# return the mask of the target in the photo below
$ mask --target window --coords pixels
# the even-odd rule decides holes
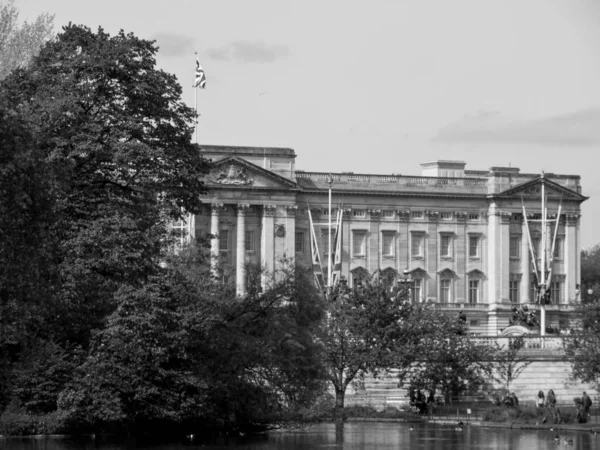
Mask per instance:
[[[479,213],[469,213],[468,215],[468,219],[471,220],[479,220],[480,218],[480,217]]]
[[[520,236],[510,236],[509,253],[509,257],[512,259],[519,259],[520,257],[520,244],[521,240]]]
[[[423,219],[424,216],[423,211],[412,211],[411,216],[414,219]]]
[[[412,290],[411,295],[412,293],[412,302],[417,303],[422,301],[422,284],[423,280],[421,279],[414,279]]]
[[[393,257],[395,254],[395,245],[394,232],[388,231],[384,231],[382,234],[382,255],[385,257]]]
[[[304,253],[305,251],[305,233],[303,232],[296,232],[295,235],[295,252],[298,253]]]
[[[229,230],[220,230],[219,235],[219,250],[222,252],[226,252],[230,251],[229,239],[230,235]]]
[[[551,283],[551,303],[554,304],[560,304],[562,300],[562,282],[560,281],[556,281]]]
[[[470,304],[475,304],[479,302],[479,294],[480,280],[476,279],[474,280],[469,280],[469,285],[468,300]]]
[[[441,215],[441,219],[444,220],[451,220],[452,218],[452,213],[450,212],[442,212]]]
[[[540,238],[532,238],[531,242],[535,255],[536,259],[540,259],[541,258],[540,249],[540,242],[541,242]]]
[[[514,279],[513,279],[509,281],[509,298],[511,303],[516,304],[520,303],[520,280]]]
[[[360,256],[366,256],[366,231],[353,231],[352,237],[353,239],[353,257]]]
[[[479,258],[480,256],[480,250],[479,248],[480,238],[481,237],[472,235],[473,236],[469,236],[469,257],[474,258]]]
[[[245,232],[245,248],[246,252],[255,252],[255,232],[252,230]]]
[[[561,238],[557,237],[555,243],[554,251],[553,256],[554,259],[563,259],[563,238]]]
[[[352,211],[353,217],[365,217],[365,210],[359,209]]]
[[[440,256],[443,257],[447,258],[452,257],[452,236],[447,234],[443,234],[442,236],[441,234],[440,245]]]
[[[385,218],[394,218],[395,216],[395,211],[391,210],[387,210],[383,212],[384,219]]]
[[[186,240],[188,235],[188,231],[187,222],[184,220],[180,220],[172,223],[171,228],[171,232],[174,238],[174,242],[175,246],[183,246]]]
[[[449,279],[441,279],[440,282],[440,302],[443,303],[450,303],[451,301],[451,280]]]
[[[418,233],[411,233],[411,257],[418,257],[422,258],[424,255],[424,234]]]

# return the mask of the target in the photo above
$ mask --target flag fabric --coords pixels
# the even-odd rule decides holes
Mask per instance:
[[[199,61],[197,57],[196,62],[195,81],[193,87],[195,88],[199,88],[204,89],[206,85],[206,78],[205,73],[201,66]]]
[[[318,249],[318,244],[316,236],[314,229],[314,224],[312,218],[311,212],[309,206],[308,211],[310,225],[311,243],[312,266],[315,279],[315,284],[319,290],[324,290],[324,279],[320,256]]]

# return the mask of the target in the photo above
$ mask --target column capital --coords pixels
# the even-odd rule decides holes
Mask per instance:
[[[269,217],[270,217],[274,216],[276,208],[276,205],[272,204],[266,204],[264,205],[263,206],[263,215]]]
[[[579,218],[580,216],[581,215],[576,213],[574,214],[567,214],[565,215],[566,225],[569,226],[576,226]]]
[[[236,206],[238,215],[245,215],[250,207],[250,205],[248,204],[237,204]]]
[[[211,212],[218,212],[223,210],[224,208],[224,204],[222,203],[212,203],[210,204]]]
[[[467,219],[467,212],[463,211],[457,211],[454,213],[458,223],[465,223]]]
[[[296,214],[298,210],[298,206],[296,205],[285,205],[285,208],[288,216],[296,216]]]
[[[502,212],[498,215],[500,215],[501,221],[502,224],[506,224],[510,223],[510,220],[512,216],[512,214],[508,212]]]

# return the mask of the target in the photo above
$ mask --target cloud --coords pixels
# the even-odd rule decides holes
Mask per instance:
[[[234,41],[224,46],[210,49],[207,52],[209,58],[213,60],[224,61],[235,61],[255,63],[267,63],[276,61],[287,56],[289,52],[287,46],[271,45],[259,42],[239,41]]]
[[[162,56],[173,57],[193,53],[194,49],[194,40],[192,37],[178,34],[164,33],[158,33],[151,38],[156,40],[159,47],[159,54]]]
[[[482,111],[474,115],[468,116],[443,128],[436,137],[436,141],[448,143],[493,143],[534,144],[556,146],[579,146],[584,147],[600,145],[600,107],[597,107],[545,118],[524,120],[506,118],[495,112]]]

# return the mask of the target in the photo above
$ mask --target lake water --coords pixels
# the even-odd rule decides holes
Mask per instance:
[[[472,426],[467,426],[461,431],[450,425],[390,423],[367,423],[319,424],[301,429],[272,432],[267,435],[248,438],[224,439],[216,443],[203,445],[198,442],[189,442],[184,439],[177,443],[163,444],[134,441],[111,441],[99,437],[95,439],[78,439],[20,438],[0,439],[0,449],[15,450],[72,450],[76,449],[119,450],[141,449],[164,450],[192,449],[213,450],[231,449],[242,450],[307,450],[311,449],[338,450],[386,450],[390,449],[447,450],[481,450],[485,449],[520,450],[540,450],[553,449],[584,450],[600,448],[600,434],[594,435],[588,432],[558,431],[560,440],[555,440],[557,432],[548,430],[518,430]]]

